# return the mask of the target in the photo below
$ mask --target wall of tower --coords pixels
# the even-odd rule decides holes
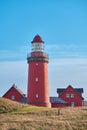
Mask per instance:
[[[29,67],[28,74],[29,74],[28,77],[28,103],[35,105],[42,106],[50,106],[49,99],[49,94],[48,79],[48,64],[45,62],[30,62],[29,65],[28,69]]]

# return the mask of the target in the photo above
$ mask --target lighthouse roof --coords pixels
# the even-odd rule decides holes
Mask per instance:
[[[36,42],[40,43],[44,43],[44,42],[41,37],[42,36],[37,35],[32,39],[34,40],[30,43],[36,43]]]

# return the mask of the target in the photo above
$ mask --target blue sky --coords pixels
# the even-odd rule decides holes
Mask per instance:
[[[14,83],[22,90],[26,93],[27,87],[27,60],[26,62],[27,53],[30,53],[31,49],[31,42],[34,36],[37,34],[41,35],[41,36],[45,42],[45,50],[49,55],[50,59],[49,66],[49,77],[50,95],[53,96],[57,96],[56,91],[57,87],[66,87],[70,84],[74,87],[83,87],[84,89],[84,93],[83,95],[87,101],[87,86],[86,88],[87,82],[87,78],[86,80],[87,74],[87,1],[85,0],[0,0],[0,87],[0,96],[2,96],[12,85]]]

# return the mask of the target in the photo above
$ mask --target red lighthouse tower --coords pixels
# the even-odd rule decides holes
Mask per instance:
[[[31,43],[32,43],[32,51],[29,55],[28,53],[27,59],[28,65],[28,83],[27,100],[29,104],[38,106],[51,107],[49,96],[48,78],[48,63],[49,59],[48,56],[44,51],[44,41],[42,39],[39,35],[36,35]]]

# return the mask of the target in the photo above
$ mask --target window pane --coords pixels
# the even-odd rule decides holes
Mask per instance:
[[[75,105],[75,103],[73,102],[71,102],[71,106],[74,107]]]
[[[72,92],[71,97],[72,98],[74,98],[74,94]]]
[[[66,94],[66,98],[69,98],[71,96],[68,94]]]
[[[13,96],[12,94],[11,99],[14,100],[15,98],[14,94]]]

